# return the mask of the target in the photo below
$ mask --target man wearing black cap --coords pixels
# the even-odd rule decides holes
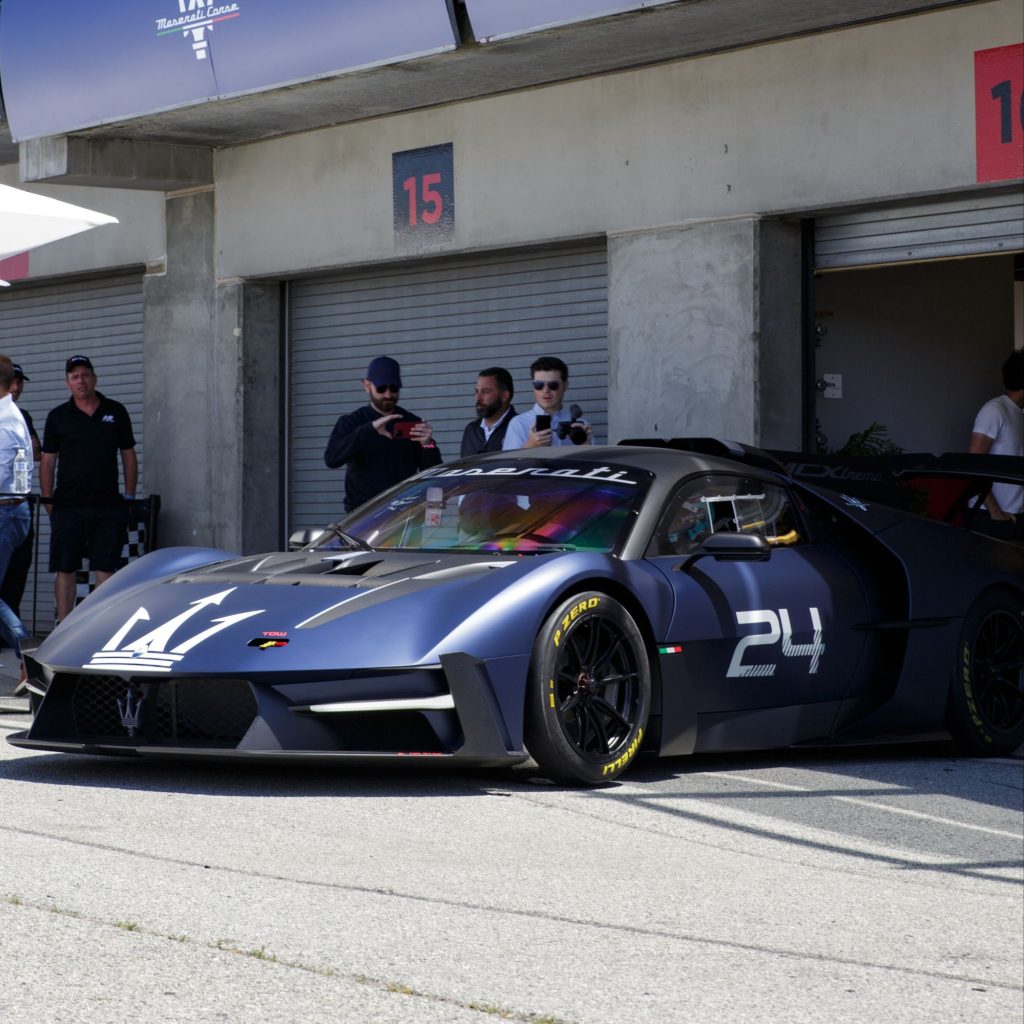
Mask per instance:
[[[120,567],[127,536],[126,499],[134,500],[138,470],[132,426],[126,408],[96,390],[96,376],[90,359],[83,355],[72,355],[66,362],[66,382],[72,398],[50,412],[45,423],[40,471],[40,490],[44,500],[52,496],[50,571],[56,573],[55,584],[58,622],[63,620],[74,606],[76,574],[86,556],[99,586]],[[117,452],[121,457],[124,476],[123,498],[118,486]]]
[[[31,564],[34,540],[34,530],[30,524],[28,535],[13,551],[6,572],[0,585],[0,600],[4,601],[16,615],[20,615],[20,603],[23,596],[28,574]],[[13,363],[14,376],[9,391],[14,403],[19,402],[24,389],[24,383],[30,381],[20,364]],[[31,415],[25,409],[18,407],[26,423],[31,442],[34,461],[39,462],[41,455],[40,440],[35,430]]]
[[[397,404],[401,383],[399,363],[390,357],[380,356],[371,360],[362,384],[369,397],[369,404],[338,419],[324,452],[324,461],[329,468],[346,467],[344,510],[351,511],[394,484],[441,462],[440,452],[431,438],[431,426]]]

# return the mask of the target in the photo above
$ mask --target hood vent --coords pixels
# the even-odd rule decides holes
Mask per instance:
[[[180,574],[172,582],[183,583],[211,580],[234,583],[296,585],[304,583],[320,585],[345,584],[339,577],[376,578],[408,573],[416,569],[435,566],[440,563],[437,558],[412,553],[365,551],[356,551],[326,555],[322,552],[280,553],[248,557]]]

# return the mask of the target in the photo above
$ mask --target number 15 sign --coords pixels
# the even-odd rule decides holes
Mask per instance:
[[[405,252],[427,249],[451,240],[454,234],[455,214],[453,144],[449,143],[392,154],[394,232],[396,247]]]

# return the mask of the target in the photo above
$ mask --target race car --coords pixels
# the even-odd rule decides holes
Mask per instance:
[[[34,750],[151,757],[377,763],[420,761],[507,765],[533,758],[542,774],[561,783],[591,785],[613,781],[636,757],[948,735],[970,754],[1005,753],[1024,743],[1024,548],[797,479],[764,452],[729,442],[692,440],[502,452],[442,465],[394,487],[290,551],[242,557],[211,549],[177,548],[156,551],[127,566],[85,600],[37,649],[26,652],[34,720],[8,742]]]

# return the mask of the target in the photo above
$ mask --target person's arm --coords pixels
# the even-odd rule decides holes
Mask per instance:
[[[474,420],[467,424],[464,430],[460,448],[460,457],[464,458],[478,453],[474,435],[474,429],[478,422]]]
[[[328,468],[338,468],[361,454],[371,436],[376,433],[390,440],[391,436],[387,429],[391,422],[402,418],[402,414],[394,413],[381,416],[372,421],[359,423],[356,414],[347,414],[339,417],[328,441],[324,454],[324,461]]]
[[[977,432],[972,432],[968,449],[969,454],[989,454],[994,439],[985,434]],[[1002,510],[991,489],[982,502],[993,520],[1015,521],[1015,516]]]
[[[426,469],[440,464],[442,461],[440,450],[436,443],[430,442],[428,446],[420,446],[418,454],[418,466],[420,470]]]
[[[41,496],[45,499],[52,497],[57,453],[42,452],[39,474]],[[48,503],[45,506],[47,512],[52,511],[52,505]]]
[[[124,478],[124,496],[130,500],[135,498],[138,478],[138,460],[134,448],[121,449],[121,455]]]
[[[527,433],[528,429],[524,420],[518,416],[509,422],[502,445],[502,450],[512,450],[524,448],[527,438]]]

